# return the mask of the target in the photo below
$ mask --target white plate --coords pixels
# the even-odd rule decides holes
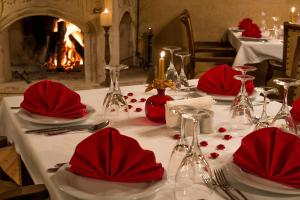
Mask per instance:
[[[270,192],[282,194],[291,194],[289,195],[296,194],[300,194],[300,189],[289,187],[285,185],[262,178],[248,173],[244,172],[239,166],[232,162],[230,162],[226,167],[230,176],[232,176],[238,181],[244,184],[255,188],[258,189]]]
[[[248,37],[242,36],[238,38],[242,41],[245,41],[248,42],[246,41],[251,42],[267,42],[270,40],[267,38],[260,38]]]
[[[26,121],[27,121],[38,124],[50,125],[54,125],[67,124],[79,122],[83,121],[89,118],[95,111],[95,109],[90,106],[87,105],[87,110],[88,114],[82,117],[74,119],[69,119],[50,117],[41,115],[30,113],[30,112],[26,110],[21,108],[17,114],[19,117]]]
[[[208,93],[197,89],[196,91],[199,95],[204,96],[208,95],[212,97],[214,100],[225,101],[232,101],[234,100],[236,96],[233,96],[221,95]],[[250,99],[254,100],[257,96],[258,94],[255,89],[250,96]]]
[[[167,176],[165,171],[162,181],[145,182],[139,183],[123,183],[107,181],[100,180],[81,176],[75,174],[67,170],[68,164],[66,164],[58,170],[52,178],[60,190],[72,196],[80,199],[91,200],[128,200],[136,200],[145,198],[150,197],[156,193],[165,184],[167,180]]]

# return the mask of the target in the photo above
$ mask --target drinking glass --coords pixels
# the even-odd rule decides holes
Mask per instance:
[[[231,107],[231,111],[233,108],[233,107],[239,104],[241,97],[242,96],[248,96],[248,93],[246,92],[245,83],[247,82],[242,82],[240,91],[233,101]],[[248,73],[246,72],[254,71],[258,68],[251,66],[244,65],[246,66],[237,66],[233,67],[234,70],[239,71],[240,71],[242,75],[246,75]],[[248,103],[252,110],[253,110],[253,106],[249,98],[247,98]]]
[[[283,92],[283,100],[282,105],[279,111],[275,116],[273,119],[271,124],[276,127],[278,127],[282,129],[287,132],[298,135],[297,134],[297,128],[296,124],[293,119],[290,113],[289,108],[287,102],[288,93],[289,87],[296,86],[297,86],[300,84],[300,80],[295,79],[291,78],[278,78],[273,80],[277,85],[283,86],[284,91]]]
[[[212,192],[211,189],[207,186],[203,180],[203,177],[212,177],[211,169],[210,169],[209,165],[201,151],[198,141],[199,129],[200,131],[199,124],[200,118],[204,115],[209,114],[202,110],[194,110],[193,111],[184,113],[182,117],[193,121],[193,136],[191,144],[186,155],[183,159],[180,165],[176,174],[175,181],[175,199],[179,200],[184,199],[192,200],[196,200],[200,198],[209,199]]]
[[[241,81],[242,82],[241,86],[241,90],[238,103],[232,107],[232,117],[233,127],[238,128],[236,129],[241,129],[248,128],[246,127],[253,124],[253,107],[251,101],[247,95],[246,93],[245,84],[247,81],[255,79],[254,78],[254,77],[250,75],[235,75],[234,78]]]
[[[170,107],[170,112],[180,116],[181,121],[180,132],[180,138],[177,142],[172,151],[169,162],[168,167],[168,175],[172,181],[174,179],[178,168],[181,162],[185,156],[188,150],[189,145],[186,139],[186,135],[185,132],[187,131],[186,127],[186,123],[187,119],[181,116],[187,111],[195,109],[192,106],[182,105],[178,106],[175,106],[171,108]]]
[[[270,126],[269,118],[267,114],[266,108],[267,104],[267,96],[270,94],[278,94],[278,90],[276,88],[270,87],[258,87],[257,90],[259,93],[263,95],[264,99],[263,103],[263,107],[261,115],[255,127],[255,130],[262,129],[260,128],[265,128]]]
[[[126,65],[124,65],[120,64],[122,65],[113,66],[109,66],[109,65],[105,66],[105,69],[108,69],[110,73],[110,78],[111,82],[110,87],[104,99],[102,106],[102,111],[104,115],[104,119],[105,118],[113,122],[114,121],[120,121],[128,119],[128,106],[126,101],[120,89],[119,85],[119,81],[120,71],[124,69],[127,69],[129,67]]]
[[[189,87],[189,83],[188,82],[187,77],[184,71],[185,62],[184,62],[186,57],[189,57],[191,54],[188,52],[179,52],[174,55],[177,56],[181,58],[181,63],[182,61],[181,65],[179,77],[180,77],[180,82],[181,86],[188,87]]]
[[[273,15],[272,19],[274,23],[273,24],[273,28],[271,29],[272,33],[271,38],[274,39],[279,39],[280,35],[279,37],[280,33],[280,27],[279,25],[280,17],[274,16]]]
[[[178,89],[180,88],[180,79],[178,74],[174,65],[174,60],[173,62],[174,56],[174,52],[181,49],[180,47],[172,46],[167,46],[162,48],[164,49],[162,50],[169,51],[170,53],[170,63],[168,69],[167,67],[166,75],[166,79],[168,80],[172,80],[175,84]]]

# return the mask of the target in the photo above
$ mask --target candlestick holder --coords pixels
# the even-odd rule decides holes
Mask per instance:
[[[110,51],[109,36],[109,32],[110,26],[103,26],[104,31],[105,43],[104,54],[105,52],[104,57],[106,66],[108,66],[110,62],[111,57],[110,56]],[[105,69],[105,80],[100,84],[103,86],[110,86],[111,81],[110,80],[110,71],[107,69]]]

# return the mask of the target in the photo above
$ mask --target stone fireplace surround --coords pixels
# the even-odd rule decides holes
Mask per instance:
[[[9,52],[10,52],[8,28],[11,24],[23,18],[31,16],[46,15],[64,19],[76,25],[80,28],[84,35],[85,56],[84,60],[85,70],[85,82],[99,83],[104,80],[105,76],[104,69],[104,33],[103,29],[100,25],[99,18],[99,13],[94,12],[95,9],[101,9],[105,7],[112,11],[113,26],[110,29],[110,38],[111,60],[110,64],[114,65],[120,62],[119,50],[120,42],[120,34],[119,29],[122,18],[126,13],[129,13],[131,17],[131,33],[136,33],[135,23],[136,25],[136,0],[55,0],[1,0],[0,5],[0,82],[5,82],[10,81],[12,77],[11,72],[11,64]],[[131,38],[135,38],[133,34]],[[135,44],[133,44],[135,50]]]

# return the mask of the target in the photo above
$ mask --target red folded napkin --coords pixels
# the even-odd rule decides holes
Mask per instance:
[[[202,91],[213,94],[217,94],[230,96],[234,96],[238,94],[240,90],[241,85],[241,81],[234,79],[233,75],[242,74],[231,67],[225,64],[224,65],[220,65],[213,68],[204,73],[200,78],[198,82],[197,88]],[[254,91],[254,86],[253,81],[247,81],[246,84],[246,91],[250,94]]]
[[[262,37],[260,29],[256,24],[250,24],[249,26],[248,24],[248,28],[247,26],[242,33],[242,36],[247,37],[260,38]]]
[[[86,106],[80,102],[80,96],[75,92],[71,90],[62,84],[60,83],[54,82],[47,80],[43,80],[31,86],[25,91],[24,95],[24,99],[20,106],[26,110],[32,113],[51,117],[64,118],[70,119],[75,118],[84,117],[87,113]]]
[[[294,135],[284,132],[277,128],[271,127],[273,128],[266,128],[255,131],[251,133],[242,139],[241,145],[237,151],[233,155],[233,159],[236,164],[240,166],[240,168],[249,173],[292,187],[296,188],[300,188],[300,138]]]
[[[291,110],[290,111],[291,114],[294,120],[298,123],[300,123],[300,98],[297,98],[294,102]]]
[[[162,179],[164,171],[164,169],[160,163],[156,163],[155,156],[152,151],[142,149],[136,140],[127,136],[121,135],[115,128],[105,128],[90,136],[78,144],[74,153],[70,161],[71,166],[70,171],[80,175],[98,179],[119,182],[138,182],[157,181]]]
[[[249,25],[252,24],[252,19],[248,18],[244,18],[240,23],[239,21],[239,26],[238,24],[239,29],[246,30]]]

